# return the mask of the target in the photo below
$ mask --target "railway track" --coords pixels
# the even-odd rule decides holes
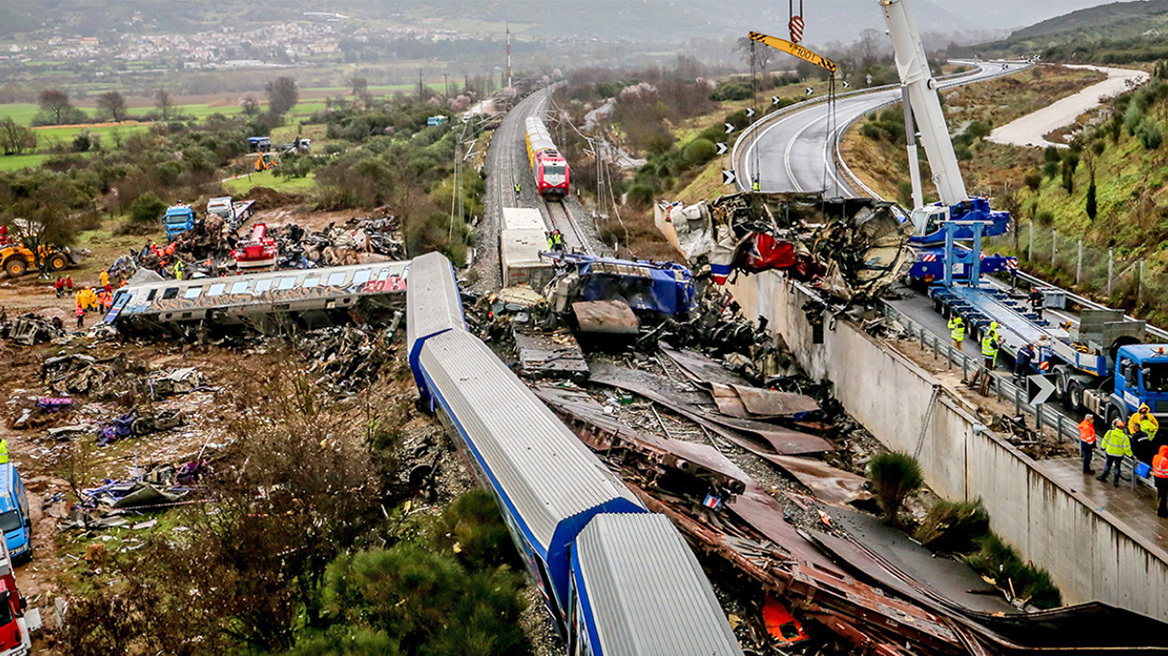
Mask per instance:
[[[545,204],[547,208],[549,221],[552,229],[558,229],[565,237],[565,245],[569,248],[579,248],[583,253],[594,254],[594,250],[584,230],[582,230],[569,208],[562,200],[546,200]]]

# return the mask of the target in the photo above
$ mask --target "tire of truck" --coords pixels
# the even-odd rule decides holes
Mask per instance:
[[[6,274],[10,277],[15,278],[24,274],[27,270],[27,264],[23,257],[17,256],[13,256],[4,262],[3,267]]]
[[[48,269],[53,272],[61,271],[69,265],[69,259],[62,253],[53,253],[47,260]]]
[[[1107,418],[1106,429],[1109,430],[1114,426],[1116,419],[1124,419],[1126,424],[1126,418],[1122,416],[1123,414],[1119,408],[1113,404],[1109,404],[1107,411]]]
[[[1073,411],[1085,411],[1083,400],[1083,389],[1081,384],[1076,381],[1070,381],[1068,385],[1067,396],[1067,401]]]

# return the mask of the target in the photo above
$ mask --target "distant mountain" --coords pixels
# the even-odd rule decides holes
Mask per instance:
[[[363,25],[380,21],[394,24],[472,30],[510,22],[525,36],[541,38],[573,38],[658,43],[685,43],[696,37],[721,38],[754,30],[783,35],[787,30],[787,3],[770,0],[741,0],[732,3],[697,0],[563,0],[555,3],[539,0],[305,0],[0,0],[0,35],[10,36],[35,31],[51,31],[61,35],[97,36],[110,33],[163,32],[188,32],[224,28],[245,29],[261,22],[303,20],[303,12],[335,12],[348,16]],[[811,0],[805,5],[806,39],[809,43],[853,42],[865,28],[885,29],[876,0]],[[966,16],[944,9],[940,0],[915,0],[914,7],[922,32],[949,32],[984,28],[980,16]]]
[[[1168,57],[1168,0],[1148,0],[1133,2],[1118,2],[1083,9],[1045,20],[1014,32],[1006,39],[974,47],[972,50],[985,56],[995,56],[1041,54],[1046,60],[1122,63],[1154,60]]]

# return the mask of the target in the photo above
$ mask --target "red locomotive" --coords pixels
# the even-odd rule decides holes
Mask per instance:
[[[566,161],[559,152],[542,120],[535,117],[529,117],[526,122],[526,146],[538,193],[545,198],[561,198],[569,194],[570,171]]]

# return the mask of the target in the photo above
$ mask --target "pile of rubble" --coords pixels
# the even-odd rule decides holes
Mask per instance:
[[[124,480],[105,479],[101,485],[80,491],[80,501],[71,508],[68,516],[58,526],[63,530],[92,530],[129,526],[133,528],[148,528],[156,524],[156,520],[134,523],[130,516],[146,511],[152,511],[187,503],[201,503],[203,499],[192,499],[192,494],[197,492],[199,479],[205,473],[208,463],[205,459],[195,458],[177,466],[170,464],[157,465],[140,474]]]
[[[325,385],[344,392],[351,392],[359,390],[376,380],[384,369],[394,361],[397,351],[394,345],[394,338],[401,320],[399,312],[388,327],[379,329],[366,326],[345,325],[295,333],[293,338],[296,348],[308,362],[308,372],[319,377],[314,381],[318,385]]]
[[[794,279],[812,283],[830,296],[849,302],[877,297],[905,273],[911,264],[910,225],[898,216],[890,203],[865,199],[825,199],[820,195],[739,193],[695,205],[663,204],[656,207],[658,226],[672,225],[677,246],[697,273],[710,275],[720,285],[736,272],[749,274],[769,270],[783,270]]]
[[[48,320],[33,313],[29,313],[20,316],[10,321],[0,319],[0,337],[21,345],[30,346],[46,343],[65,337],[66,333],[64,323],[60,317],[54,317]]]

